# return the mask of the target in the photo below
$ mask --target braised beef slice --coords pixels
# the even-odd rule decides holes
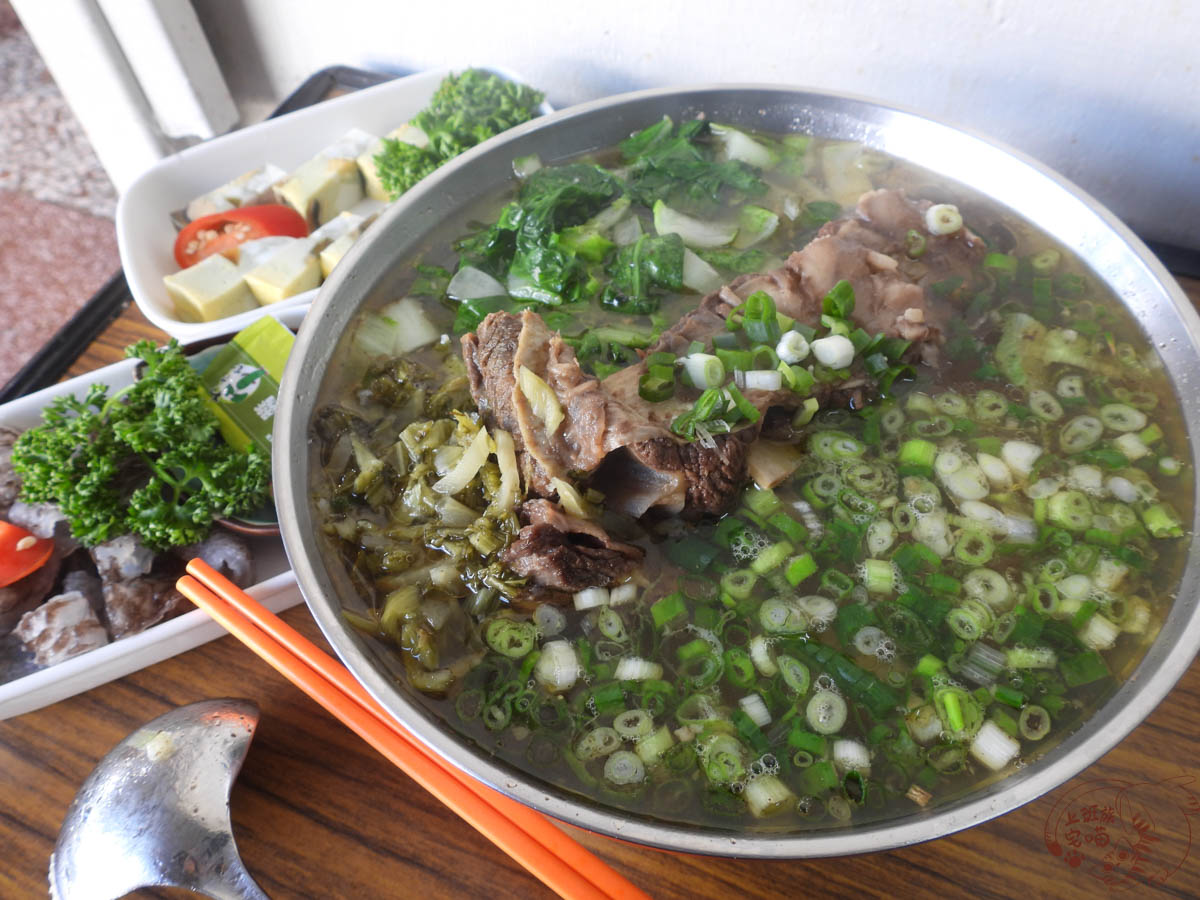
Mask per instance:
[[[517,575],[528,578],[542,587],[564,592],[573,592],[594,586],[612,586],[624,580],[641,560],[644,553],[637,547],[612,540],[602,528],[594,523],[568,515],[549,501],[535,500],[524,503],[520,511],[521,520],[526,523],[513,543],[501,553],[502,561]],[[542,594],[549,601],[568,596],[564,594]]]
[[[552,478],[564,478],[569,471],[591,471],[611,448],[607,446],[609,401],[596,378],[583,372],[571,347],[556,333],[552,333],[538,315],[526,309],[520,316],[501,312],[486,316],[475,334],[464,335],[462,344],[472,395],[489,426],[501,428],[513,436],[526,485],[537,495],[553,495]],[[557,397],[565,417],[553,434],[547,434],[544,423],[534,414],[517,380],[523,366],[545,381]],[[628,417],[631,424],[637,417]]]
[[[874,190],[860,197],[855,215],[825,224],[812,242],[789,257],[784,267],[798,276],[806,301],[795,306],[778,304],[783,313],[809,321],[820,312],[820,300],[839,281],[848,279],[855,289],[854,320],[870,333],[881,333],[914,341],[914,354],[927,364],[937,364],[939,347],[954,307],[947,301],[940,300],[927,288],[956,275],[966,278],[987,251],[982,241],[966,227],[950,235],[931,235],[925,225],[924,212],[931,204],[927,201],[913,201],[897,190]],[[919,261],[909,260],[906,254],[906,237],[911,230],[924,237],[926,248]]]

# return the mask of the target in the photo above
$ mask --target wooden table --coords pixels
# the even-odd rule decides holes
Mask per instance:
[[[141,724],[179,705],[223,696],[250,697],[262,707],[261,724],[232,796],[232,817],[242,855],[252,873],[272,897],[353,898],[549,897],[547,890],[235,640],[227,636],[110,684],[0,725],[0,898],[45,897],[48,860],[65,812],[81,782],[108,750]],[[859,896],[1084,897],[1121,891],[1137,896],[1200,897],[1200,847],[1191,856],[1191,829],[1200,824],[1200,764],[1196,757],[1200,701],[1200,663],[1194,663],[1169,696],[1127,739],[1084,773],[1059,789],[997,820],[939,840],[893,851],[828,860],[763,862],[669,854],[567,829],[649,893],[660,898],[824,897]],[[73,374],[111,362],[139,336],[162,337],[131,307],[81,357]],[[1121,847],[1122,824],[1143,828],[1136,850],[1146,875],[1127,880],[1130,846],[1111,887],[1087,873],[1092,862]],[[300,605],[283,616],[303,633],[323,643],[307,608]],[[1117,790],[1102,783],[1115,780],[1139,786],[1125,792],[1134,814],[1111,815]],[[1051,855],[1044,836],[1048,821],[1056,823],[1063,855]],[[1067,862],[1077,840],[1084,859],[1075,869]],[[1184,285],[1200,306],[1200,280]]]

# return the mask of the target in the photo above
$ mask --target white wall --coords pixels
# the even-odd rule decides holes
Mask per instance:
[[[335,63],[402,73],[437,66],[495,65],[520,73],[558,108],[600,96],[648,87],[705,82],[781,82],[866,95],[966,126],[1021,149],[1083,186],[1147,238],[1200,249],[1200,3],[1195,0],[890,0],[745,0],[718,4],[692,0],[609,0],[564,4],[516,0],[413,2],[385,0],[192,0],[235,97],[249,121],[260,118],[314,71]]]

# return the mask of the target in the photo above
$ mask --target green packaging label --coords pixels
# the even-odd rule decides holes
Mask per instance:
[[[265,316],[237,334],[212,360],[201,375],[207,394],[208,404],[219,420],[222,434],[233,447],[244,450],[254,443],[270,454],[271,436],[279,386],[286,360],[294,341],[294,335],[284,326],[271,316]]]

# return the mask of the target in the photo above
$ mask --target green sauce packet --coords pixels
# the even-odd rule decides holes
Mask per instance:
[[[212,360],[201,374],[208,406],[218,418],[222,435],[231,446],[244,451],[253,443],[269,454],[278,390],[284,367],[294,341],[292,332],[271,316],[265,316],[237,334]]]

